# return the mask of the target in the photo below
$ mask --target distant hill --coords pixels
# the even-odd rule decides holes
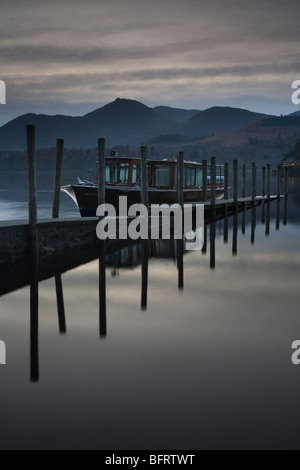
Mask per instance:
[[[185,136],[194,137],[206,137],[235,130],[262,120],[270,116],[265,114],[257,113],[242,109],[227,107],[213,107],[199,113],[181,125],[177,127],[177,133]]]
[[[187,159],[200,161],[204,159],[209,160],[212,155],[217,156],[217,161],[221,163],[226,161],[231,163],[233,159],[238,159],[240,164],[245,163],[250,165],[252,161],[262,164],[272,163],[276,164],[281,162],[283,156],[299,147],[295,145],[300,138],[300,116],[296,117],[285,116],[278,118],[269,117],[263,120],[236,130],[200,139],[195,139],[177,134],[171,134],[165,133],[146,141],[150,156],[159,159],[177,154],[183,150]],[[76,169],[80,172],[87,168],[95,168],[97,156],[96,140],[94,140],[90,149],[64,149],[64,170]],[[0,170],[26,171],[26,152],[8,152],[0,151]],[[37,150],[37,166],[40,171],[46,171],[53,170],[55,166],[55,150],[52,140],[50,148]],[[138,156],[139,146],[134,144],[130,149],[126,146],[114,146],[113,150],[118,150],[120,156]],[[82,136],[82,126],[80,118],[71,118],[73,127],[77,126],[76,119],[80,120],[79,131]],[[25,126],[28,122],[28,117],[36,115],[25,115],[21,130],[25,134]],[[61,126],[65,123],[69,126],[68,117],[62,116],[58,121]],[[56,131],[63,131],[54,137],[68,134],[62,127],[57,127]],[[93,113],[89,113],[92,126],[93,120]],[[113,147],[107,147],[107,156]],[[142,115],[144,111],[149,117],[146,109],[141,108]]]
[[[291,149],[300,138],[300,117],[294,117],[292,120],[289,115],[285,117],[269,118],[263,120],[242,128],[196,141],[191,139],[189,143],[172,144],[162,145],[154,145],[152,152],[156,155],[175,155],[181,150],[185,151],[186,156],[194,160],[209,159],[211,155],[216,155],[218,162],[232,162],[233,159],[237,159],[242,163],[250,163],[253,161],[259,163],[280,163],[283,155]]]
[[[300,110],[298,111],[297,111],[293,113],[289,114],[289,116],[300,116]]]
[[[196,110],[196,109],[189,110],[164,106],[158,106],[152,109],[163,116],[177,123],[182,123],[190,119],[200,112],[200,110]]]
[[[25,134],[25,125],[30,124],[36,125],[36,148],[48,148],[53,146],[57,138],[64,138],[66,148],[92,148],[96,146],[98,137],[105,137],[108,146],[119,145],[136,145],[154,135],[158,135],[175,126],[175,122],[163,116],[152,109],[137,101],[122,99],[117,100],[82,117],[56,116],[29,114],[18,117],[0,128],[0,150],[11,151],[19,151],[26,149]]]

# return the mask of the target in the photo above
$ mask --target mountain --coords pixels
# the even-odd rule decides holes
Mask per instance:
[[[295,112],[294,112],[288,115],[291,116],[300,116],[300,110]]]
[[[180,124],[190,119],[200,112],[199,110],[194,110],[196,109],[189,110],[164,106],[158,106],[154,108],[153,108],[156,112],[169,119]]]
[[[225,107],[213,107],[200,112],[186,122],[177,127],[177,132],[181,135],[192,137],[207,137],[215,134],[219,134],[235,130],[265,119],[268,115],[237,108]]]
[[[208,159],[214,154],[217,158],[218,162],[232,162],[233,159],[237,159],[242,163],[247,163],[256,162],[262,164],[273,163],[279,163],[283,155],[291,149],[300,138],[300,116],[283,116],[279,117],[269,117],[263,120],[241,128],[236,130],[200,139],[199,140],[191,139],[189,143],[183,141],[179,143],[175,140],[168,139],[167,143],[161,144],[162,139],[158,140],[156,144],[153,144],[152,152],[157,156],[162,155],[175,155],[180,151],[184,151],[187,159],[197,160]]]
[[[163,116],[152,109],[137,101],[123,99],[119,99],[82,117],[54,116],[27,114],[16,118],[0,128],[0,150],[12,151],[24,150],[26,146],[25,133],[25,125],[30,124],[36,125],[36,148],[48,148],[54,146],[57,138],[64,138],[66,148],[93,148],[97,146],[97,139],[104,136],[108,146],[119,145],[139,145],[140,142],[153,136],[162,133],[175,126],[175,122]]]

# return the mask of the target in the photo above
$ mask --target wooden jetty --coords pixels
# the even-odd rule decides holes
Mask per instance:
[[[35,135],[35,126],[27,126],[28,181],[29,197],[29,221],[0,222],[0,267],[4,267],[18,259],[30,256],[31,260],[36,261],[38,257],[51,256],[56,253],[89,248],[97,246],[96,226],[99,220],[98,218],[75,219],[69,220],[58,219],[59,213],[59,196],[63,149],[63,140],[57,140],[57,149],[56,172],[53,208],[53,220],[37,221],[36,182]],[[270,165],[263,169],[262,196],[256,196],[257,186],[256,182],[257,174],[256,164],[252,164],[252,195],[248,198],[245,191],[246,181],[245,165],[243,168],[242,197],[239,197],[238,170],[238,160],[233,161],[233,186],[232,191],[233,197],[229,199],[229,164],[224,165],[224,199],[217,201],[215,190],[216,158],[212,156],[210,164],[211,185],[210,190],[210,201],[204,200],[205,222],[206,224],[216,221],[264,204],[281,199],[280,188],[280,177],[277,178],[277,188],[276,195],[270,195],[270,184],[271,170]],[[105,200],[105,139],[99,139],[98,144],[99,204],[103,204]],[[141,147],[142,181],[141,200],[146,206],[148,199],[147,162],[146,147]],[[178,156],[178,202],[183,208],[183,187],[184,155],[181,151]],[[204,199],[207,199],[207,178],[204,178]],[[106,242],[106,250],[116,245],[116,241]],[[207,173],[208,162],[203,160],[204,177]],[[287,171],[285,181],[284,197],[287,198]],[[283,170],[277,168],[278,174]]]

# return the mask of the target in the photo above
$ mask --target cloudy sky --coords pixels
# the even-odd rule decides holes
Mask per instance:
[[[0,105],[0,125],[21,114],[31,112],[58,114],[82,115],[112,101],[118,97],[138,100],[150,106],[167,105],[178,107],[203,109],[216,105],[233,106],[275,114],[287,113],[299,110],[291,101],[291,83],[300,78],[300,0],[50,0],[1,0],[0,53],[0,80],[5,81],[7,88],[7,105]]]

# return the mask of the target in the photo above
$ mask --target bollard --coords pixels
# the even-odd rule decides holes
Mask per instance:
[[[277,195],[277,199],[280,199],[280,186],[281,180],[280,182],[281,172],[281,166],[279,165],[277,165],[277,180],[276,187]]]
[[[31,256],[37,260],[38,253],[37,224],[37,204],[36,181],[36,166],[35,143],[35,126],[30,125],[26,127],[27,135],[27,153],[28,175],[28,193],[29,203],[28,207],[29,211],[29,224],[30,244]]]
[[[257,194],[257,173],[256,164],[254,163],[252,163],[252,200],[255,201]]]
[[[268,201],[270,201],[271,191],[271,167],[269,163],[267,166],[267,195]]]
[[[228,200],[229,196],[229,164],[227,163],[225,163],[224,168],[224,199],[227,200]]]
[[[203,160],[202,162],[203,180],[203,202],[207,201],[207,160]]]
[[[286,200],[288,197],[288,169],[285,165],[284,170],[284,196]]]
[[[266,195],[266,167],[263,167],[262,170],[262,197],[265,197]]]
[[[244,164],[242,168],[242,197],[245,198],[246,198],[246,165]]]
[[[211,166],[210,177],[211,195],[211,205],[214,206],[216,201],[216,157],[212,156],[211,159]]]
[[[237,206],[238,202],[238,160],[234,160],[233,163],[233,197],[235,205]]]
[[[98,206],[105,204],[105,139],[101,138],[99,139],[98,140]]]
[[[184,152],[179,152],[178,157],[177,165],[178,169],[178,202],[179,204],[183,209],[184,205],[184,182],[185,178],[184,167]]]
[[[140,150],[141,150],[141,203],[145,205],[148,210],[149,205],[148,184],[148,175],[147,154],[147,150],[146,146],[142,146]]]
[[[61,180],[62,170],[63,152],[64,144],[64,140],[60,139],[57,139],[56,156],[55,182],[54,191],[53,205],[52,214],[52,218],[56,218],[55,219],[59,218],[60,202]]]

